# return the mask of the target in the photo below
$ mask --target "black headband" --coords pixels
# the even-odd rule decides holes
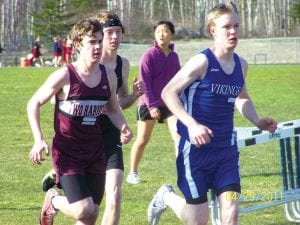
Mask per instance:
[[[117,19],[113,19],[109,20],[105,22],[101,22],[101,25],[105,28],[111,27],[114,26],[118,26],[123,27],[121,21]]]

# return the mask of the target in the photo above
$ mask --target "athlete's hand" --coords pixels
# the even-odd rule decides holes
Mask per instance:
[[[30,150],[29,156],[30,160],[35,164],[39,164],[39,165],[42,163],[40,162],[44,160],[42,153],[44,149],[47,155],[49,155],[49,149],[48,145],[45,140],[39,140],[41,141],[36,141],[33,146],[31,152]]]
[[[133,136],[131,131],[127,125],[125,123],[120,131],[120,140],[122,144],[125,144],[129,143]]]
[[[263,130],[267,130],[272,133],[277,129],[277,122],[270,118],[260,118],[258,123],[257,126],[259,129]]]
[[[193,144],[197,147],[199,147],[202,145],[210,143],[211,139],[212,136],[213,138],[213,132],[207,127],[198,123],[193,123],[188,126],[189,137],[192,144]]]
[[[160,119],[161,114],[159,109],[157,108],[153,108],[149,109],[149,110],[151,117],[152,118],[157,120]]]
[[[133,81],[133,86],[132,91],[133,89],[133,95],[137,98],[144,94],[145,89],[144,87],[144,83],[141,81],[140,81],[135,77]]]

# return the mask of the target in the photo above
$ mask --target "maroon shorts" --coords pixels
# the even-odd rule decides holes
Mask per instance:
[[[40,51],[38,51],[38,50],[34,48],[32,51],[33,57],[35,58],[39,58],[41,55]]]
[[[105,174],[106,168],[106,163],[104,151],[104,147],[103,143],[99,139],[94,141],[86,141],[78,143],[74,141],[66,140],[62,140],[54,136],[52,146],[52,161],[53,167],[59,176],[56,176],[56,182],[59,183],[59,177],[65,175],[71,175],[78,174],[85,175],[86,173],[101,174]]]
[[[73,53],[73,52],[72,48],[66,48],[66,54],[68,55],[72,55]]]
[[[61,56],[62,54],[58,52],[54,52],[53,55],[55,57]]]

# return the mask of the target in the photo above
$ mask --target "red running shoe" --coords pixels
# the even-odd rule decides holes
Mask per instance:
[[[52,203],[52,199],[60,194],[53,188],[50,188],[47,192],[45,198],[41,213],[40,218],[40,225],[53,225],[54,217],[56,215],[57,211],[53,206]]]

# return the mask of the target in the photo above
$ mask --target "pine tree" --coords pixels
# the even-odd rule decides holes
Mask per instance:
[[[33,32],[37,35],[48,37],[52,37],[57,35],[62,36],[66,36],[70,30],[73,25],[80,19],[85,18],[92,14],[95,10],[100,8],[100,4],[92,0],[44,0],[43,2],[42,9],[38,12],[34,12],[30,14],[33,16]]]

